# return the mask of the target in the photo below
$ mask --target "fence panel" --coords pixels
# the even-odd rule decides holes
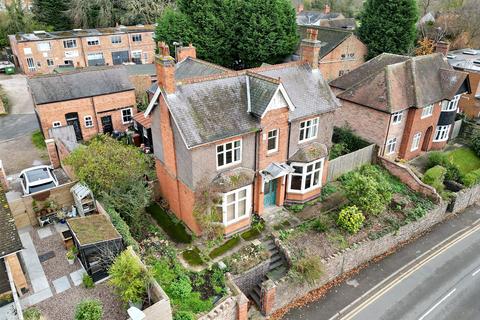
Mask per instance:
[[[463,120],[460,119],[460,120],[455,121],[454,126],[452,132],[451,139],[455,139],[460,133],[460,132],[462,125]]]
[[[341,156],[333,160],[329,161],[328,173],[327,180],[329,182],[335,180],[343,174],[353,170],[363,165],[372,163],[372,161],[375,155],[376,149],[374,144],[366,147],[358,150],[354,152]]]

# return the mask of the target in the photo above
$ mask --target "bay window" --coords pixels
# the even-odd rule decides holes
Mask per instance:
[[[442,111],[445,112],[453,111],[457,110],[458,105],[461,95],[457,95],[453,97],[452,100],[448,101],[443,101],[442,106]]]
[[[300,123],[300,127],[299,142],[305,142],[316,138],[317,137],[319,121],[319,118],[315,118],[313,119],[307,120]]]
[[[448,140],[449,134],[450,129],[451,125],[442,125],[436,127],[436,130],[433,142],[439,142]]]
[[[230,142],[224,144],[218,145],[216,147],[217,169],[231,165],[241,162],[241,140],[238,140]]]
[[[218,207],[221,208],[223,224],[226,226],[232,224],[241,220],[249,217],[251,213],[252,201],[252,186],[248,184],[248,186],[237,189],[223,194],[222,199],[222,204]]]
[[[305,193],[317,188],[321,187],[324,159],[320,159],[309,163],[291,163],[291,167],[295,170],[289,176],[288,192],[295,193]]]

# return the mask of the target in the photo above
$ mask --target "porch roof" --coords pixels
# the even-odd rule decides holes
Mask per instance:
[[[135,121],[140,124],[140,125],[146,129],[150,129],[151,127],[151,119],[150,115],[146,116],[145,115],[143,112],[138,112],[140,113],[136,113],[133,117],[134,121]]]
[[[267,166],[267,168],[261,171],[260,172],[260,173],[266,182],[276,179],[280,177],[283,177],[293,172],[294,170],[288,165],[284,163],[281,164],[277,163],[272,163]]]

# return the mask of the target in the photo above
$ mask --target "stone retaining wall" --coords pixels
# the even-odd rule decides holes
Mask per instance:
[[[382,157],[378,157],[379,163],[385,168],[393,175],[397,177],[405,184],[413,190],[422,194],[430,199],[435,203],[440,203],[441,198],[433,187],[427,185],[420,180],[413,172],[410,168],[400,163],[394,162],[388,159]]]
[[[453,213],[457,213],[462,211],[475,203],[480,200],[480,185],[477,185],[470,188],[461,190],[462,191],[457,192],[455,197],[452,201],[451,205],[449,207],[449,211]]]
[[[233,275],[232,280],[244,294],[248,294],[257,284],[261,282],[264,276],[268,273],[269,269],[270,259],[267,259],[258,265],[243,273],[238,275]]]
[[[293,282],[290,278],[285,277],[276,282],[274,305],[270,310],[273,312],[304,296],[309,292],[319,288],[343,274],[391,250],[399,244],[408,240],[418,235],[445,219],[447,204],[443,203],[439,206],[427,213],[425,217],[420,220],[401,227],[398,231],[375,240],[366,240],[356,244],[323,260],[324,274],[320,280],[312,284],[301,284]]]

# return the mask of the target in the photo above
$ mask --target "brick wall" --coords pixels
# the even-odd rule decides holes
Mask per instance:
[[[271,313],[287,305],[304,296],[311,291],[319,288],[343,274],[381,255],[402,243],[422,233],[443,220],[446,216],[446,204],[442,204],[429,212],[425,217],[420,220],[401,227],[398,231],[375,240],[366,240],[356,244],[347,249],[336,253],[326,259],[322,260],[324,271],[322,278],[313,284],[300,284],[287,277],[281,279],[275,283],[275,296],[273,306],[269,313]]]
[[[353,34],[319,61],[319,67],[325,79],[328,81],[338,78],[341,70],[345,72],[351,71],[364,63],[368,50],[366,46]],[[350,54],[354,54],[354,56],[350,58]],[[345,54],[345,58],[341,57]]]
[[[279,109],[275,109],[267,112],[260,122],[261,132],[259,139],[257,152],[258,156],[258,169],[261,170],[265,169],[272,162],[282,163],[286,161],[288,157],[287,151],[288,147],[289,123],[288,124],[289,112],[288,106]],[[267,152],[268,140],[268,132],[277,129],[278,131],[278,150],[273,152]]]
[[[466,114],[468,118],[476,118],[480,116],[480,101],[474,97],[480,93],[480,92],[477,92],[477,88],[479,88],[480,82],[480,73],[470,71],[469,74],[470,82],[472,90],[472,93],[463,95],[462,96],[459,102],[459,106],[460,110]]]

